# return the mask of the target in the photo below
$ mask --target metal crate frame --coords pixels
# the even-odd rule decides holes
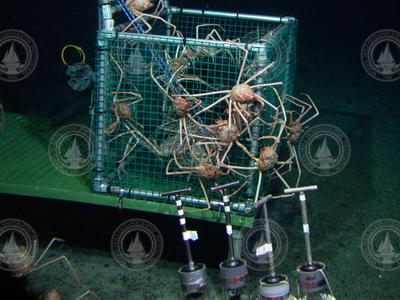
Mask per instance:
[[[162,198],[160,194],[163,190],[148,190],[130,185],[116,185],[110,180],[105,165],[107,158],[107,142],[104,132],[107,125],[107,113],[108,109],[106,100],[108,75],[112,67],[112,63],[108,55],[112,41],[118,40],[131,41],[141,41],[145,43],[167,43],[171,45],[184,45],[198,47],[206,46],[216,48],[227,49],[231,48],[232,44],[216,40],[205,40],[193,38],[182,38],[165,35],[161,35],[114,32],[102,29],[98,33],[98,53],[96,67],[96,93],[94,127],[96,137],[95,156],[95,177],[93,181],[93,190],[100,193],[113,194],[121,197],[130,197],[163,204],[170,203],[171,209],[162,213],[175,214],[175,203]],[[213,18],[225,18],[233,22],[249,20],[253,22],[269,22],[274,24],[274,33],[285,38],[287,54],[282,79],[285,83],[283,93],[292,93],[296,60],[296,43],[297,19],[290,17],[277,17],[196,10],[171,7],[168,20],[172,21],[174,17],[184,15]],[[233,223],[237,225],[249,225],[253,216],[246,216],[246,210],[253,204],[250,198],[245,201],[232,203]],[[211,210],[189,215],[193,217],[218,222],[222,221],[220,213]],[[206,207],[206,200],[197,197],[182,197],[183,204],[199,207]],[[258,43],[238,43],[243,47],[253,51],[261,53],[265,50],[266,44]],[[213,210],[220,210],[221,199],[209,199]]]

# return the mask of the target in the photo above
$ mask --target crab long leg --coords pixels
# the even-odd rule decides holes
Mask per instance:
[[[228,194],[225,196],[231,197],[235,195],[243,189],[243,186],[244,188],[247,184],[248,182],[246,179],[243,184],[237,189],[233,192],[229,194]],[[237,173],[239,172],[237,172],[232,169],[232,171]]]
[[[291,148],[290,148],[289,144],[288,144],[291,154],[289,158],[284,162],[277,162],[277,165],[280,164],[280,166],[275,168],[278,172],[279,171],[281,175],[284,175],[292,171],[292,166],[293,162],[292,161],[295,156],[294,155]],[[288,169],[286,171],[280,172],[281,168],[282,169],[287,166],[288,166]],[[273,175],[269,176],[272,177],[272,176]]]
[[[319,115],[319,111],[317,107],[312,99],[309,95],[304,93],[299,93],[302,95],[306,96],[308,99],[310,103],[308,103],[302,100],[290,95],[286,95],[286,99],[294,105],[301,108],[301,110],[299,114],[298,121],[301,121],[304,116],[312,109],[314,109],[315,113],[306,120],[300,123],[303,125],[307,123]]]
[[[123,31],[124,32],[128,30],[133,24],[140,20],[142,22],[149,28],[143,32],[147,33],[152,30],[152,26],[147,21],[144,17],[153,18],[160,21],[173,28],[173,31],[172,36],[173,36],[177,33],[178,37],[182,35],[177,29],[175,25],[156,15],[148,14],[136,10],[132,10],[136,15],[137,17],[130,22]]]
[[[275,82],[273,83],[265,83],[253,85],[251,86],[252,88],[265,87],[270,87],[279,85],[283,85],[285,83],[281,82]]]
[[[130,123],[127,123],[128,124],[124,124],[124,127],[134,136],[139,140],[143,140],[144,142],[143,144],[148,146],[153,152],[159,154],[159,152],[158,150],[152,142],[146,137],[134,126]],[[127,125],[129,124],[129,126]]]
[[[312,107],[315,109],[316,113],[312,116],[306,120],[301,123],[303,125],[304,125],[319,115],[319,111],[317,107],[314,102],[308,94],[301,93],[303,94],[301,95],[304,95],[308,98],[311,103]],[[305,113],[304,114],[305,116]]]
[[[41,269],[44,267],[56,262],[60,260],[64,260],[67,264],[71,270],[73,274],[74,277],[78,283],[79,285],[80,281],[80,280],[75,271],[72,265],[69,261],[67,257],[65,256],[61,256],[57,258],[56,258],[45,263],[39,266],[33,268],[28,272],[30,273],[37,270]]]
[[[39,263],[45,255],[51,246],[56,242],[64,242],[64,240],[59,238],[52,238],[52,239],[49,243],[46,248],[43,252],[39,258],[33,266],[34,267],[39,264]]]
[[[241,76],[242,78],[244,68],[247,62],[248,54],[249,56],[249,51],[245,48],[236,43],[237,42],[229,41],[236,46],[241,50],[245,52],[245,53],[240,70],[236,84],[239,84],[241,80]]]
[[[186,174],[190,174],[193,172],[191,171],[171,171],[169,170],[170,168],[171,163],[174,161],[178,166],[179,167],[178,163],[175,160],[175,158],[171,158],[166,167],[166,174],[169,175]]]
[[[246,84],[250,82],[259,76],[264,73],[275,65],[275,62],[272,62],[254,75],[247,79],[244,83],[246,83]],[[237,85],[239,83],[238,81]]]
[[[285,97],[285,100],[289,101],[289,102],[298,107],[300,107],[300,112],[296,112],[300,115],[303,115],[305,110],[309,110],[310,106],[308,103],[304,102],[297,98],[291,95],[287,94]]]
[[[200,27],[209,27],[213,26],[214,27],[218,27],[223,30],[225,29],[219,24],[201,24],[196,26],[196,39],[200,39],[200,36],[199,31]],[[220,39],[221,40],[222,40],[221,35],[220,37],[217,31],[218,36]],[[209,36],[211,34],[210,32]],[[207,37],[206,38],[207,40]]]
[[[262,118],[258,116],[252,120],[245,129],[244,128],[240,134],[241,135],[247,130],[249,129],[247,128],[252,126],[254,122],[259,121],[265,125],[269,127],[272,127],[272,132],[274,127],[275,122],[271,123],[269,123],[262,119]]]
[[[298,187],[301,177],[302,173],[301,168],[298,157],[295,147],[290,143],[288,143],[288,145],[293,157],[294,157],[297,166],[298,172],[298,176],[297,178],[295,187]]]
[[[171,100],[172,102],[173,100],[173,99],[169,94],[167,90],[165,89],[164,88],[156,78],[154,75],[153,70],[153,64],[150,69],[150,75],[153,80],[165,96]],[[173,76],[172,77],[173,79]]]
[[[205,211],[211,209],[211,205],[203,182],[202,182],[201,178],[198,178],[199,183],[205,198],[207,205],[207,207],[206,208],[194,209],[190,209],[184,208],[184,211],[187,212],[194,212]]]
[[[258,140],[271,139],[275,140],[275,142],[279,142],[279,138],[275,136],[263,136],[259,138],[258,139]]]
[[[184,118],[186,117],[182,118],[183,128],[184,128],[185,136],[186,141],[189,148],[189,150],[192,154],[192,150],[190,142],[188,129],[187,127],[186,118]]]
[[[279,172],[274,168],[273,167],[273,171],[282,182],[285,186],[286,188],[290,188],[290,186],[289,185]]]
[[[192,119],[198,115],[208,110],[213,107],[219,103],[223,101],[229,97],[229,94],[221,98],[209,105],[205,107],[201,110],[197,112],[191,116],[189,117]],[[191,96],[195,96],[197,95],[193,95]]]
[[[81,295],[74,300],[79,300],[84,298],[86,296],[90,294],[91,294],[97,298],[99,298],[95,293],[90,290],[85,291],[82,295]]]
[[[118,92],[119,91],[115,91],[110,93],[112,95],[125,94],[129,94],[134,96],[132,97],[125,98],[119,99],[117,99],[113,102],[116,103],[129,100],[132,99],[139,98],[141,98],[129,104],[135,104],[143,100],[140,94],[137,94],[133,92],[126,91],[122,91]]]
[[[122,68],[115,58],[110,54],[110,56],[113,61],[116,65],[120,72],[120,74],[121,74],[118,82],[117,91],[119,91],[122,84],[123,76],[124,76],[124,72]]]
[[[121,164],[123,164],[125,160],[136,147],[139,143],[139,141],[136,136],[134,136],[132,135],[128,142],[124,151],[124,155],[123,156],[118,162]],[[132,142],[133,139],[137,139],[136,140],[133,146],[129,147],[129,146]]]
[[[178,82],[185,81],[197,81],[204,84],[205,85],[210,88],[215,90],[216,88],[210,85],[205,81],[198,77],[182,77],[178,79]],[[192,94],[191,96],[193,96]]]
[[[253,137],[251,132],[249,124],[247,118],[242,114],[241,109],[237,106],[240,105],[234,102],[235,103],[233,103],[237,113],[238,113],[240,117],[246,125],[246,129],[245,130],[247,130],[250,138],[253,144],[254,142]],[[241,135],[244,131],[244,129],[241,133]]]
[[[225,161],[227,156],[231,149],[233,145],[232,141],[231,144],[230,142],[224,154],[221,159],[221,163],[222,165]]]
[[[253,155],[243,144],[236,140],[235,142],[248,156],[252,159],[256,161],[259,159]]]
[[[189,167],[183,166],[179,163],[176,155],[176,151],[174,149],[173,154],[175,163],[180,169],[185,170],[192,170],[192,171],[197,169],[197,167]]]
[[[219,94],[225,93],[229,93],[231,91],[229,90],[220,90],[222,91],[207,92],[205,93],[191,94],[192,97],[196,97],[207,96]],[[171,95],[174,96],[186,96],[186,94],[177,94],[175,95]]]
[[[225,164],[222,164],[223,167],[235,169],[244,170],[255,170],[259,168],[257,166],[251,167],[243,166],[239,166],[227,164],[223,163]]]

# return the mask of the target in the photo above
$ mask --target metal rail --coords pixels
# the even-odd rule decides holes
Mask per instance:
[[[172,13],[179,13],[197,15],[205,16],[218,17],[236,18],[249,20],[260,21],[276,22],[281,23],[288,23],[293,22],[296,18],[285,16],[280,17],[276,16],[269,16],[253,14],[236,13],[206,10],[192,9],[188,9],[175,7],[171,6],[170,9]]]
[[[129,188],[124,188],[116,186],[103,186],[106,190],[108,192],[119,196],[124,195],[122,196],[134,197],[149,198],[157,200],[161,200],[165,202],[165,197],[163,197],[162,193],[157,192],[153,191]],[[181,196],[181,199],[184,204],[194,205],[201,205],[205,207],[208,205],[206,200],[193,197],[189,197]],[[231,207],[233,211],[241,212],[245,212],[245,203],[232,203]],[[217,208],[222,207],[223,203],[219,201],[210,201],[210,205]]]

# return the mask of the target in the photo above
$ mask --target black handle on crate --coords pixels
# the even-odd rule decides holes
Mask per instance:
[[[226,221],[226,229],[228,241],[229,254],[228,255],[228,260],[232,265],[235,260],[235,252],[233,239],[232,232],[233,234],[232,227],[231,216],[230,203],[229,196],[225,195],[223,197],[224,209]],[[233,182],[217,186],[211,188],[211,191],[218,191],[222,190],[224,195],[226,189],[239,185],[241,183],[238,181],[234,181],[236,182]]]
[[[184,245],[190,271],[194,271],[195,270],[195,266],[193,260],[190,246],[189,242],[189,238],[185,238],[185,234],[187,234],[188,233],[186,227],[186,222],[182,205],[182,203],[180,200],[180,194],[184,193],[191,192],[191,188],[187,188],[185,189],[175,190],[163,193],[161,193],[161,196],[165,197],[166,196],[175,196],[177,211],[178,209],[178,215],[180,222]]]
[[[310,186],[305,186],[301,187],[289,188],[284,189],[284,193],[287,194],[301,192],[311,191],[318,190],[318,186],[317,185],[314,185]]]
[[[274,197],[270,194],[265,197],[261,199],[253,204],[253,209],[256,209],[262,205],[268,202],[268,200],[272,199]]]
[[[192,191],[191,188],[187,188],[185,189],[175,190],[167,192],[161,193],[161,196],[164,197],[178,195],[185,193],[188,193]]]
[[[230,188],[238,185],[241,183],[238,181],[233,182],[229,183],[214,187],[211,188],[211,191],[215,191],[224,190],[228,188]]]

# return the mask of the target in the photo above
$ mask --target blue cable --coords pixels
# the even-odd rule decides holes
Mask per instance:
[[[164,74],[167,78],[168,81],[171,77],[171,71],[170,71],[166,62],[152,46],[152,45],[147,43],[148,48],[160,69]],[[132,21],[137,18],[131,10],[126,4],[123,0],[117,0],[126,15],[132,24],[135,29],[137,33],[141,34],[145,34],[145,33],[142,27],[137,23]],[[178,94],[180,93],[180,89],[178,85],[178,81],[174,78],[173,82],[173,86],[174,92]],[[205,124],[204,123],[199,116],[197,118],[201,124]],[[186,91],[182,88],[182,92],[186,94]],[[199,127],[200,131],[204,131],[203,128]]]
[[[171,72],[169,70],[167,64],[161,56],[154,49],[151,45],[150,45],[149,49],[152,55],[160,69],[167,77],[167,80],[169,80],[171,76]],[[131,22],[135,19],[137,18],[129,8],[123,0],[118,0],[118,1],[127,17]],[[141,34],[145,33],[142,27],[138,23],[134,22],[132,24],[135,29],[137,33]],[[175,85],[173,90],[177,93],[179,92],[179,88],[178,90]],[[174,85],[178,83],[174,79]]]

